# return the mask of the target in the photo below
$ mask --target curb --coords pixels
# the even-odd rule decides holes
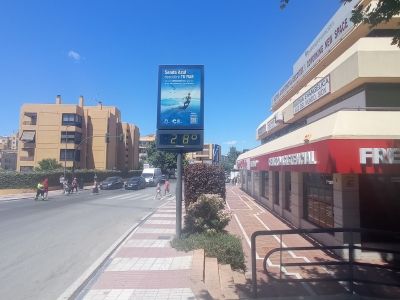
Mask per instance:
[[[130,228],[109,248],[78,278],[61,296],[56,299],[59,300],[70,300],[77,299],[81,293],[89,283],[92,278],[96,276],[99,271],[110,258],[114,258],[114,255],[136,231],[146,219],[156,212],[161,207],[167,204],[168,202],[158,207],[153,211],[147,214],[141,218],[139,223],[136,223]]]

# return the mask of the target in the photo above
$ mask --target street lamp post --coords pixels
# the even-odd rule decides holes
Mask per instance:
[[[66,125],[66,133],[65,146],[64,161],[64,181],[66,178],[66,159],[68,138],[68,127],[70,127],[70,125]]]

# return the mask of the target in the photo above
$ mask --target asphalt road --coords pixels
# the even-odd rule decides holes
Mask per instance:
[[[48,201],[35,201],[31,199],[0,201],[0,299],[9,300],[31,299],[52,300],[56,299],[129,229],[143,217],[169,200],[154,200],[155,190],[154,186],[138,191],[127,191],[123,189],[107,191],[101,191],[101,195],[90,195],[90,191],[83,191],[79,194],[67,196],[63,195],[52,196]],[[171,180],[171,192],[175,191],[175,180]]]

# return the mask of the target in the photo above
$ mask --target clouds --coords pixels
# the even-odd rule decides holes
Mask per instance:
[[[222,144],[233,145],[237,143],[237,141],[228,141],[230,142],[225,142]]]
[[[76,61],[79,61],[81,57],[79,54],[71,50],[71,51],[68,52],[68,56],[72,58]]]

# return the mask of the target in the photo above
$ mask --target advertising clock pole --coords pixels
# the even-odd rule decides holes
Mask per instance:
[[[177,181],[176,202],[176,237],[180,237],[181,233],[182,217],[182,151],[180,151],[177,156]]]
[[[202,151],[204,147],[204,65],[160,65],[158,75],[157,119],[156,148],[161,151],[176,153],[177,157],[176,212],[176,237],[180,238],[181,234],[182,220],[183,180],[182,182],[183,168],[183,154],[191,152]]]

